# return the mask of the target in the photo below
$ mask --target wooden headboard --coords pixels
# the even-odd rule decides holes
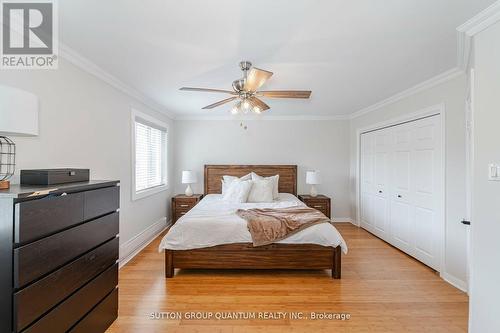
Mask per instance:
[[[204,194],[220,194],[222,190],[222,185],[221,181],[223,176],[226,175],[241,177],[253,171],[259,175],[266,177],[273,176],[279,174],[279,193],[289,193],[297,195],[297,165],[205,165],[204,172]]]

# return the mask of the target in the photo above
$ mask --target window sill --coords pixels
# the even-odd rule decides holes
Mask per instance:
[[[132,193],[132,201],[134,201],[142,199],[159,193],[167,190],[168,188],[166,184],[147,189],[139,191],[138,192],[134,191]]]

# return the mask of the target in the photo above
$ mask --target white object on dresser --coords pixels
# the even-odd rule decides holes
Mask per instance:
[[[311,185],[310,195],[313,197],[315,197],[318,195],[317,190],[315,185],[321,184],[320,183],[319,171],[307,171],[306,174],[306,184]]]
[[[187,196],[191,196],[193,195],[193,191],[190,185],[196,183],[197,181],[196,173],[190,170],[186,170],[182,172],[182,183],[184,184],[188,184],[188,185],[185,191],[185,195]]]

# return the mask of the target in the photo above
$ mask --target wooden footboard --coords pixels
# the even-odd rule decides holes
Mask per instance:
[[[259,247],[255,247],[250,243],[237,243],[198,249],[188,250],[165,250],[165,274],[166,278],[174,277],[174,268],[197,269],[332,269],[332,278],[337,279],[341,279],[341,250],[340,246],[335,248],[309,244],[273,244]]]

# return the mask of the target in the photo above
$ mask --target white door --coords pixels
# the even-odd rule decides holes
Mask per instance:
[[[374,184],[373,209],[373,226],[375,230],[375,234],[381,238],[385,238],[389,225],[388,217],[389,211],[389,197],[390,161],[389,161],[392,143],[392,135],[391,131],[377,131],[372,134],[375,136],[374,140]]]
[[[438,115],[386,128],[361,135],[361,162],[362,169],[360,177],[361,191],[361,226],[376,235],[435,269],[439,271],[441,260],[441,248],[444,241],[443,224],[444,226],[442,194],[443,188],[440,115]]]
[[[391,196],[390,227],[391,229],[388,241],[397,247],[408,253],[411,253],[412,243],[413,238],[412,231],[413,218],[412,209],[412,193],[411,189],[412,167],[412,149],[411,124],[402,124],[391,129],[394,134],[394,144],[392,152],[393,159],[392,170]]]
[[[373,140],[374,134],[368,133],[361,136],[361,163],[360,167],[361,173],[360,194],[361,204],[360,217],[362,226],[371,232],[375,232],[374,225],[374,209],[372,208],[374,204],[375,179],[374,172],[375,174],[374,159],[374,142]]]
[[[442,198],[443,178],[441,166],[441,130],[440,117],[435,116],[415,122],[412,131],[412,165],[414,169],[412,173],[413,210],[414,256],[429,266],[436,269],[440,268],[441,248],[444,238],[443,228],[444,220],[442,214]]]

